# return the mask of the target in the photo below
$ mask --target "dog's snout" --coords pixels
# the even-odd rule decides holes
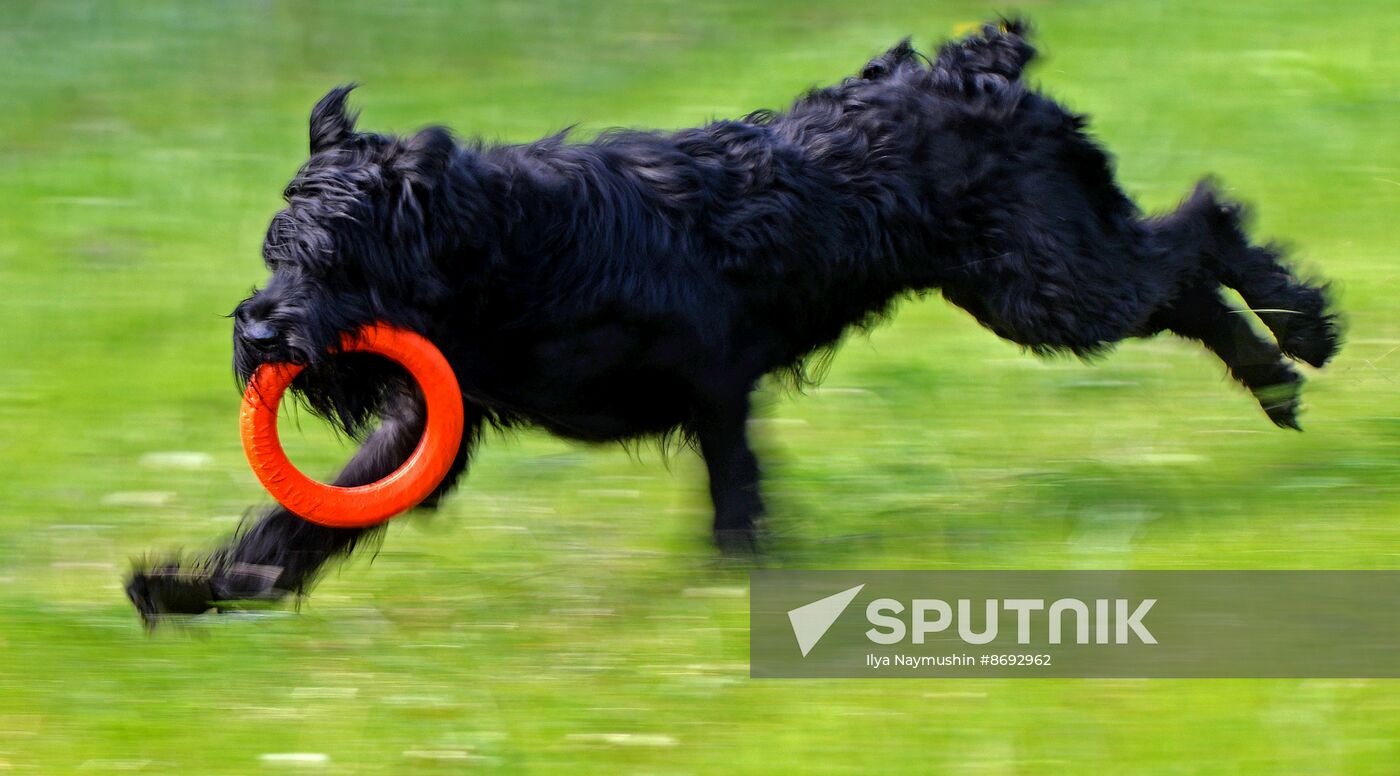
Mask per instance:
[[[275,328],[267,322],[261,321],[255,321],[242,326],[240,336],[249,343],[256,346],[267,346],[276,341],[278,336]]]

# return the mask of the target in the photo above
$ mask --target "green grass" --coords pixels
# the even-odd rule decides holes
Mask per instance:
[[[146,636],[119,591],[128,558],[157,548],[207,548],[250,505],[265,502],[240,453],[225,313],[262,277],[256,249],[283,185],[303,158],[308,108],[331,84],[358,79],[364,127],[398,131],[437,121],[489,139],[526,140],[580,121],[585,133],[616,125],[679,126],[787,102],[802,88],[841,77],[907,32],[925,45],[991,12],[971,3],[827,2],[436,3],[10,2],[0,6],[0,471],[0,771],[237,773],[298,768],[347,773],[457,772],[808,773],[1392,773],[1400,759],[1400,697],[1389,681],[752,681],[747,678],[747,568],[717,562],[706,542],[703,473],[693,456],[572,447],[535,433],[489,441],[463,490],[438,515],[395,521],[383,549],[330,575],[298,613],[225,618]],[[1028,2],[1047,56],[1034,77],[1095,121],[1095,130],[1120,157],[1122,182],[1148,207],[1168,207],[1209,170],[1259,207],[1259,234],[1282,236],[1339,284],[1352,335],[1343,356],[1310,383],[1304,435],[1275,430],[1200,348],[1167,339],[1129,344],[1097,366],[1029,359],[936,298],[904,305],[893,323],[843,348],[823,389],[798,398],[769,393],[760,429],[777,538],[770,565],[797,568],[1396,568],[1400,551],[1400,318],[1394,305],[1400,177],[1400,19],[1389,0],[1350,3]],[[329,472],[348,452],[312,423],[288,442],[306,467]],[[322,762],[263,758],[284,753],[323,754]]]

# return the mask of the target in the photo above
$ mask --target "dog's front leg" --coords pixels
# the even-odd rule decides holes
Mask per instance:
[[[747,553],[757,550],[757,522],[763,512],[758,461],[748,442],[746,428],[749,411],[748,400],[746,396],[725,406],[708,408],[698,416],[694,429],[702,456],[707,466],[714,513],[713,531],[716,543],[725,553]]]
[[[177,561],[134,573],[128,586],[128,595],[149,624],[165,613],[201,613],[215,606],[216,601],[273,600],[308,589],[327,560],[350,552],[375,529],[338,529],[311,523],[278,506],[272,508],[205,561],[183,569]],[[365,485],[389,474],[410,455],[422,433],[424,412],[419,398],[406,397],[389,408],[382,421],[335,480],[337,486]],[[469,420],[458,458],[439,491],[444,491],[464,471],[477,424]]]

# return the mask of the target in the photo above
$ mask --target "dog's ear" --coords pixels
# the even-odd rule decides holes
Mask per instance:
[[[448,165],[457,146],[451,131],[438,125],[421,130],[413,135],[402,140],[392,163],[393,169],[408,182],[416,186],[432,186]]]
[[[352,83],[334,88],[321,99],[313,108],[310,119],[310,150],[313,155],[322,151],[344,145],[356,135],[355,126],[358,114],[348,113],[346,106],[346,97],[357,85]]]
[[[386,163],[397,182],[397,196],[394,201],[393,222],[395,228],[416,232],[421,230],[425,211],[439,203],[433,193],[439,188],[457,145],[450,131],[442,127],[429,127],[398,141]]]

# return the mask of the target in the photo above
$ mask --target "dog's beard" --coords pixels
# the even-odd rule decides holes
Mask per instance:
[[[264,364],[285,363],[303,366],[313,366],[325,351],[326,347],[319,347],[306,338],[294,335],[286,337],[269,347],[259,348],[247,344],[235,335],[233,358],[233,366],[240,385],[246,384],[252,377],[255,371]]]
[[[309,366],[293,381],[292,390],[299,401],[317,415],[331,422],[342,432],[355,439],[363,439],[371,430],[392,398],[412,390],[410,381],[401,367],[379,356],[365,353],[341,353],[324,358]]]
[[[304,362],[302,370],[293,381],[288,392],[296,403],[332,424],[342,433],[352,438],[362,440],[373,428],[384,407],[391,398],[413,391],[412,383],[403,368],[375,354],[351,352],[326,354]],[[239,365],[239,382],[242,390],[246,390],[251,371],[245,375]]]
[[[288,363],[303,367],[290,386],[290,394],[297,403],[336,426],[338,430],[352,438],[361,439],[371,430],[382,408],[390,397],[411,389],[407,376],[397,364],[373,354],[339,351],[342,335],[358,327],[350,321],[326,320],[319,326],[289,325],[284,321],[279,322],[280,339],[271,345],[256,347],[235,335],[233,365],[240,390],[245,390],[254,373],[265,364]]]

